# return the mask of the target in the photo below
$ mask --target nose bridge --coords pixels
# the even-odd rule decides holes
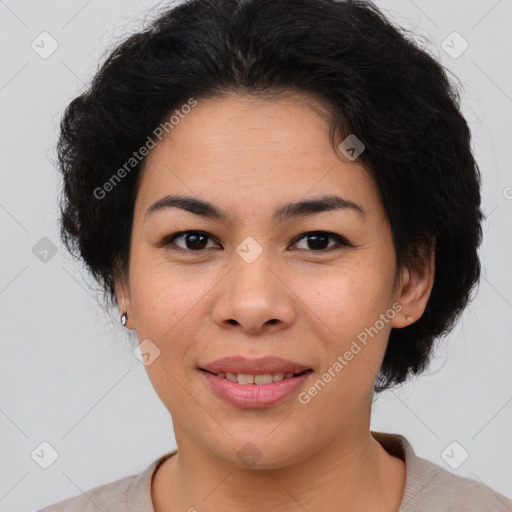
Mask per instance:
[[[269,247],[264,247],[253,239],[251,240],[245,239],[236,249],[236,254],[233,254],[233,270],[231,278],[231,288],[230,292],[233,298],[240,302],[257,304],[261,302],[269,304],[274,299],[275,300],[280,292],[276,288],[275,277],[270,269],[273,259]]]
[[[256,332],[266,324],[288,324],[292,321],[294,312],[290,299],[290,295],[275,274],[279,265],[271,253],[271,249],[248,237],[233,252],[232,270],[226,277],[215,307],[214,318],[217,323],[224,326],[236,324],[247,331]]]

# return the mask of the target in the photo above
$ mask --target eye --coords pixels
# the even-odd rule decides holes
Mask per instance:
[[[198,231],[187,231],[183,232],[177,233],[164,238],[157,246],[167,246],[172,244],[185,251],[201,251],[206,248],[210,248],[207,243],[213,239],[208,234]],[[181,239],[181,245],[175,242]]]
[[[343,237],[334,233],[321,231],[313,231],[302,234],[294,240],[293,245],[297,245],[302,242],[306,244],[306,247],[297,247],[301,250],[307,250],[315,252],[325,252],[341,247],[339,246],[353,247],[355,246]],[[209,234],[199,231],[185,231],[164,237],[157,245],[159,247],[166,247],[172,245],[176,246],[180,250],[188,252],[200,252],[206,249],[213,248],[219,244],[214,243],[214,246],[208,246],[208,242],[213,242],[213,238]],[[329,245],[329,241],[333,241],[336,243]]]
[[[314,232],[309,232],[302,235],[299,238],[295,240],[294,245],[304,241],[307,247],[299,247],[299,249],[304,250],[310,249],[317,252],[327,251],[340,246],[346,246],[353,247],[353,244],[341,236],[334,233],[319,231]],[[336,243],[329,245],[329,240],[334,240]]]

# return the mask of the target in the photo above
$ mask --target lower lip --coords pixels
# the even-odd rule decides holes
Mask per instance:
[[[308,371],[298,376],[267,384],[249,384],[245,385],[232,382],[224,378],[219,377],[201,369],[201,372],[205,377],[215,392],[223,399],[230,404],[236,407],[245,409],[270,407],[276,405],[296,391],[305,381],[311,372]]]

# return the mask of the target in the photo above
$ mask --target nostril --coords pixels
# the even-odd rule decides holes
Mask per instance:
[[[238,325],[238,322],[236,320],[232,319],[228,320],[228,322],[232,325]],[[266,322],[269,323],[274,324],[276,323],[280,320],[276,319],[272,319]]]

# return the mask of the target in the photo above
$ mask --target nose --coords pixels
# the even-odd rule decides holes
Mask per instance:
[[[249,334],[258,334],[268,332],[274,332],[292,325],[295,315],[295,310],[293,302],[293,293],[279,274],[279,265],[273,264],[269,251],[265,251],[254,261],[249,263],[234,252],[232,269],[219,284],[218,291],[219,295],[213,307],[213,318],[215,323],[225,329],[239,330]]]

